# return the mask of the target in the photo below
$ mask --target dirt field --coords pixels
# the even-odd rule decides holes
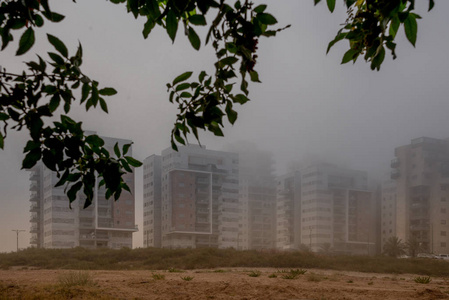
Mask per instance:
[[[449,279],[441,278],[433,278],[429,284],[418,284],[414,279],[419,275],[403,274],[399,275],[385,274],[375,274],[351,272],[341,272],[326,270],[310,270],[294,279],[288,279],[282,278],[289,275],[288,270],[268,269],[250,269],[194,270],[178,272],[178,270],[166,271],[80,271],[89,273],[94,282],[93,286],[82,286],[62,287],[60,283],[61,276],[77,272],[64,270],[43,270],[12,269],[8,270],[0,270],[0,299],[121,299],[302,299],[380,299],[384,300],[393,299],[449,299]],[[256,275],[260,271],[258,278],[249,275]]]

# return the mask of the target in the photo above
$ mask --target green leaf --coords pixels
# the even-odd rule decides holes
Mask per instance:
[[[257,72],[253,70],[254,71],[250,71],[250,78],[252,82],[260,82],[258,83],[262,82],[259,80],[259,76]]]
[[[36,148],[36,149],[31,150],[25,157],[22,163],[22,169],[29,169],[33,167],[41,158],[41,152],[40,148]]]
[[[99,89],[99,94],[105,96],[111,96],[117,94],[117,92],[114,88],[106,87],[108,88],[104,88],[100,90]]]
[[[0,131],[0,149],[4,149],[4,137],[2,133]]]
[[[389,29],[389,33],[393,38],[395,37],[400,26],[400,21],[398,17],[394,17],[391,21],[390,27]]]
[[[97,135],[90,135],[86,137],[85,141],[89,144],[96,147],[100,147],[104,146],[104,140],[102,139]]]
[[[228,119],[231,124],[234,124],[236,120],[238,115],[237,112],[232,109],[232,102],[228,101],[225,110],[227,114]]]
[[[238,60],[238,58],[231,56],[229,57],[227,57],[219,61],[220,64],[223,65],[231,65],[237,62]]]
[[[404,22],[404,27],[406,36],[410,43],[415,47],[416,40],[417,36],[417,29],[418,29],[417,25],[416,18],[415,14],[411,13],[410,13],[407,18]]]
[[[80,181],[71,186],[67,193],[67,197],[69,198],[70,203],[71,203],[76,200],[77,193],[82,187],[82,182]]]
[[[381,49],[377,52],[379,52],[373,59],[371,65],[371,69],[373,70],[377,69],[378,72],[380,69],[380,67],[385,57],[385,50],[383,46],[381,44]]]
[[[134,167],[140,167],[142,164],[143,163],[139,161],[130,156],[126,156],[123,158],[125,158],[129,165],[133,166]]]
[[[123,155],[126,155],[128,152],[132,144],[132,143],[128,144],[123,145],[122,150]]]
[[[327,0],[327,5],[330,12],[333,12],[335,8],[335,0]]]
[[[188,38],[191,44],[194,49],[199,50],[201,45],[201,42],[199,37],[192,27],[189,27],[188,32]]]
[[[428,11],[432,10],[433,9],[435,2],[434,4],[434,0],[429,0],[429,6]]]
[[[106,101],[101,97],[99,97],[100,106],[103,111],[107,113],[108,113],[108,110]]]
[[[43,12],[43,15],[49,20],[53,22],[59,22],[61,21],[66,17],[62,15],[57,13],[51,12],[52,13]]]
[[[58,65],[64,65],[64,60],[61,56],[57,54],[52,52],[48,52],[48,54],[53,61]]]
[[[63,42],[55,36],[48,34],[47,35],[48,40],[62,56],[67,58],[68,56],[68,52],[67,48]]]
[[[114,152],[117,157],[120,157],[121,155],[120,150],[118,146],[118,144],[117,142],[114,146]]]
[[[35,41],[35,36],[34,31],[31,26],[22,34],[20,41],[19,42],[19,47],[16,53],[16,55],[21,55],[27,52],[33,45]]]
[[[4,113],[1,113],[0,111],[0,121],[4,121],[9,119],[9,118],[8,114]]]
[[[86,100],[88,96],[90,91],[91,91],[91,88],[88,83],[83,83],[82,90],[82,97],[80,101],[82,103]]]
[[[344,64],[354,59],[359,52],[353,49],[349,49],[344,55],[341,64]]]
[[[173,86],[180,82],[184,81],[190,78],[193,73],[194,72],[186,72],[178,76],[174,79],[172,84]]]
[[[51,112],[53,112],[59,107],[60,101],[60,95],[58,94],[54,94],[50,100],[49,104],[49,108]]]
[[[175,90],[178,92],[179,91],[184,90],[190,87],[190,83],[181,83],[183,84],[179,84],[176,88]]]
[[[189,17],[189,22],[195,25],[203,26],[208,24],[207,23],[205,17],[202,15],[196,14]]]
[[[175,39],[178,27],[178,21],[176,16],[172,9],[170,10],[167,15],[166,20],[166,30],[168,34],[172,41],[173,43],[175,40]]]
[[[275,17],[270,14],[266,13],[259,13],[257,14],[257,18],[262,24],[269,25],[273,25],[277,23],[277,21]]]
[[[254,12],[259,13],[263,13],[267,7],[267,5],[261,5],[257,6],[255,9],[254,7]]]
[[[249,101],[249,99],[244,95],[242,94],[238,94],[233,97],[234,102],[241,103],[239,104],[243,104]]]

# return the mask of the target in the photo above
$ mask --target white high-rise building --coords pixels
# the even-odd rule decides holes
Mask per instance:
[[[89,248],[106,247],[118,249],[124,247],[132,248],[132,234],[138,230],[135,223],[134,178],[134,174],[128,173],[123,176],[133,194],[124,191],[117,201],[105,199],[105,191],[103,187],[96,191],[93,202],[88,208],[83,209],[85,198],[80,191],[75,201],[69,206],[69,200],[64,192],[64,187],[54,187],[59,180],[54,172],[44,167],[42,163],[39,163],[30,170],[30,188],[31,194],[30,198],[31,226],[30,231],[32,235],[30,243],[34,247],[55,248],[69,248],[79,246]],[[127,140],[103,137],[106,149],[112,151],[114,144],[118,143],[120,147],[131,142]],[[131,149],[127,152],[131,155]]]
[[[375,254],[375,206],[371,191],[367,187],[367,176],[365,172],[345,169],[328,164],[312,164],[307,167],[301,168],[300,172],[293,175],[280,178],[278,192],[277,247],[281,249],[297,249],[300,245],[307,246],[313,251],[325,251],[330,250],[334,252],[358,254]]]
[[[239,214],[238,197],[238,185],[239,181],[238,168],[238,155],[233,153],[209,150],[198,146],[189,146],[187,147],[179,147],[178,153],[170,148],[163,150],[160,159],[160,209],[157,208],[159,199],[152,198],[151,192],[155,195],[155,188],[151,188],[157,184],[154,177],[157,172],[154,161],[156,156],[149,157],[144,161],[147,168],[144,172],[144,194],[146,194],[144,202],[144,224],[148,235],[147,240],[148,246],[160,246],[150,240],[160,234],[161,247],[174,248],[195,248],[199,247],[238,248],[238,218]],[[160,228],[159,225],[159,217],[160,213]]]

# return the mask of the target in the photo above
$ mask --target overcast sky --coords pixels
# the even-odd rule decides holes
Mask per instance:
[[[289,162],[315,158],[366,171],[373,176],[387,172],[396,147],[409,143],[412,138],[427,136],[438,138],[449,138],[449,61],[447,57],[449,46],[449,20],[445,14],[449,9],[449,1],[438,1],[433,12],[426,12],[428,1],[418,1],[417,8],[423,19],[419,21],[418,37],[416,48],[407,42],[402,31],[398,35],[397,60],[387,57],[379,72],[371,71],[368,64],[360,61],[355,64],[340,65],[341,58],[347,47],[346,41],[336,45],[326,57],[325,52],[329,41],[333,38],[346,17],[343,1],[339,1],[334,15],[329,13],[324,3],[314,8],[312,0],[254,1],[268,4],[268,10],[276,16],[281,27],[291,23],[291,28],[259,43],[257,70],[263,83],[250,86],[250,103],[238,108],[239,118],[234,126],[226,125],[224,138],[215,137],[210,134],[201,134],[201,141],[210,149],[220,150],[228,143],[244,140],[256,143],[260,149],[273,151],[278,175],[286,171]],[[11,71],[23,69],[21,62],[35,58],[33,53],[38,52],[42,55],[51,49],[44,35],[48,32],[61,38],[73,54],[79,41],[83,44],[84,56],[83,71],[104,86],[114,86],[119,94],[109,98],[109,114],[76,108],[70,116],[83,122],[85,129],[95,130],[101,135],[131,139],[135,142],[133,154],[140,160],[169,146],[171,128],[175,119],[176,107],[168,102],[165,84],[184,71],[198,71],[204,69],[211,74],[214,57],[211,47],[203,47],[199,53],[189,46],[187,39],[179,32],[174,46],[163,29],[154,30],[148,39],[144,40],[141,33],[143,21],[134,19],[122,5],[115,5],[105,1],[79,0],[75,3],[68,1],[52,1],[54,10],[66,15],[66,19],[61,23],[44,27],[44,31],[37,31],[37,44],[28,55],[18,58],[13,56],[17,42],[0,54],[0,65]],[[24,229],[19,242],[21,248],[29,246],[29,173],[20,170],[23,147],[27,139],[26,133],[9,131],[5,149],[0,154],[0,252],[16,250],[16,236],[12,229]],[[136,170],[136,222],[142,229],[142,169]],[[134,247],[142,246],[142,232],[134,234]]]

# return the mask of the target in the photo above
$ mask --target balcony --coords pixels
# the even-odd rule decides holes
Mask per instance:
[[[391,160],[391,165],[390,163],[391,168],[398,168],[400,164],[399,161],[399,160],[400,159],[396,158]]]
[[[37,223],[39,219],[37,216],[31,216],[30,219],[30,223]]]
[[[39,229],[39,227],[37,226],[32,226],[30,229],[30,233],[38,233]]]
[[[36,182],[32,182],[30,185],[30,189],[28,190],[33,191],[38,191],[39,189],[39,187],[37,183]]]
[[[39,196],[37,194],[33,194],[32,196],[31,194],[30,201],[33,202],[38,202],[39,200]]]
[[[39,206],[36,204],[32,204],[30,207],[29,211],[32,212],[38,212],[39,210]]]
[[[391,175],[391,179],[398,179],[400,177],[400,173],[399,170],[396,169],[392,171],[390,177]]]

